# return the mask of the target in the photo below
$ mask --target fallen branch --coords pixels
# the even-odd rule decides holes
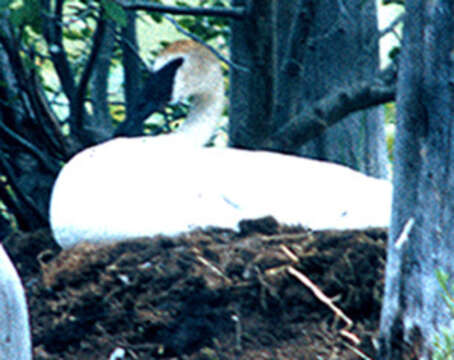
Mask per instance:
[[[366,355],[361,351],[355,347],[346,342],[343,342],[345,346],[353,352],[362,359],[365,360],[372,360],[371,358]]]
[[[329,307],[335,314],[337,316],[343,320],[346,324],[346,328],[351,328],[353,325],[353,321],[338,307],[334,304],[332,300],[327,296],[305,275],[291,266],[289,266],[288,271],[291,275],[295,277],[303,284],[310,289],[313,293],[318,299]]]
[[[222,278],[226,283],[230,285],[232,283],[231,281],[222,271],[212,264],[207,260],[201,256],[197,254],[196,258],[204,265],[208,268],[214,273]]]
[[[286,246],[282,244],[280,246],[281,249],[287,257],[289,257],[292,262],[297,263],[299,262],[299,258]]]

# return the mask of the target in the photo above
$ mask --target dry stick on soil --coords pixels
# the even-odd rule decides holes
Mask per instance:
[[[358,336],[344,329],[343,328],[340,332],[340,334],[349,340],[356,345],[358,345],[362,342],[361,341]]]
[[[373,360],[361,351],[355,347],[351,345],[347,342],[343,342],[343,343],[346,347],[357,355],[362,359],[365,360]]]
[[[289,257],[292,262],[297,263],[299,262],[299,258],[286,246],[282,244],[280,246],[281,249],[287,257]]]
[[[321,291],[308,277],[290,265],[288,268],[288,272],[295,277],[302,283],[311,290],[316,297],[325,304],[339,317],[347,323],[346,328],[348,329],[353,326],[353,322],[350,318],[346,316],[344,312],[334,304],[332,300]]]
[[[222,271],[212,264],[207,260],[206,259],[199,255],[196,256],[196,257],[202,264],[206,266],[211,270],[217,275],[224,279],[226,282],[226,283],[230,285],[232,282]]]

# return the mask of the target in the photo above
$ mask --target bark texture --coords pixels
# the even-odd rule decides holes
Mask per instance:
[[[299,92],[301,101],[294,104],[290,118],[310,103],[322,98],[334,90],[347,86],[357,80],[371,80],[377,75],[379,68],[377,15],[375,2],[358,0],[340,1],[323,0],[315,2],[313,11],[314,15],[305,48],[304,54],[300,54],[301,67]],[[387,176],[386,163],[387,165],[383,115],[381,108],[374,108],[347,116],[343,121],[335,125],[313,140],[303,146],[300,151],[301,155],[343,164],[373,176],[383,178]]]
[[[232,60],[249,69],[249,72],[232,69],[231,74],[230,121],[230,137],[232,146],[255,148],[272,148],[278,151],[298,153],[305,156],[344,164],[370,175],[382,178],[387,177],[387,165],[383,118],[381,110],[377,108],[352,114],[333,126],[322,124],[309,141],[303,135],[299,144],[294,137],[290,144],[278,139],[271,145],[264,140],[274,133],[282,134],[279,129],[298,118],[301,125],[312,120],[301,116],[314,106],[320,107],[319,122],[324,123],[323,115],[330,113],[317,104],[326,97],[333,99],[333,94],[341,92],[352,93],[347,89],[358,82],[371,81],[379,74],[378,38],[375,1],[325,1],[302,0],[290,2],[234,0],[232,4],[238,6],[250,5],[250,16],[243,21],[234,21],[232,25]],[[336,105],[345,108],[340,97]],[[371,99],[375,94],[367,93]],[[348,109],[347,114],[356,110]],[[344,115],[341,110],[337,115]]]
[[[418,359],[430,359],[435,334],[444,327],[454,329],[452,316],[442,298],[441,288],[436,278],[436,270],[443,269],[454,280],[454,244],[453,240],[454,200],[454,126],[452,120],[454,116],[454,66],[453,62],[454,38],[454,3],[450,1],[408,0],[402,53],[400,61],[397,101],[397,130],[395,148],[395,164],[393,205],[387,264],[385,295],[381,319],[381,359],[402,359],[412,352]]]

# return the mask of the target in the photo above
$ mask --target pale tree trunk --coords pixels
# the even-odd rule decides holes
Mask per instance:
[[[443,300],[441,288],[436,278],[436,270],[441,269],[450,275],[450,279],[454,282],[454,126],[453,122],[454,116],[454,1],[406,0],[407,12],[399,74],[397,102],[397,128],[395,150],[394,194],[386,275],[385,295],[381,318],[380,351],[381,359],[394,360],[404,358],[430,359],[434,337],[444,326],[454,332],[453,316]]]
[[[284,2],[273,0],[255,0],[250,2],[251,16],[243,21],[235,21],[232,25],[231,57],[233,62],[248,68],[250,72],[231,68],[230,119],[229,135],[232,146],[251,148],[263,148],[264,140],[317,101],[334,92],[349,86],[354,82],[372,80],[379,72],[378,35],[375,1],[352,0],[346,1],[325,0],[321,1],[303,0]],[[381,109],[377,108],[352,114],[296,150],[288,148],[275,148],[274,150],[297,153],[303,156],[340,163],[379,178],[387,177],[387,162],[383,119]],[[235,0],[231,3],[236,6],[245,6],[245,0]]]
[[[0,359],[28,360],[32,359],[31,338],[28,317],[27,306],[24,291],[19,277],[14,267],[0,243]]]

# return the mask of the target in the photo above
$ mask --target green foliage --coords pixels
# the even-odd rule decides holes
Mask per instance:
[[[64,119],[68,113],[68,101],[62,92],[60,79],[49,56],[48,45],[43,37],[43,24],[52,20],[55,2],[51,0],[51,9],[49,15],[45,12],[40,0],[0,0],[0,10],[9,9],[10,13],[9,18],[20,40],[22,49],[21,56],[26,68],[35,71],[50,101],[51,108],[56,112],[59,118]],[[91,44],[100,14],[106,18],[113,21],[119,27],[127,26],[127,12],[113,0],[65,0],[63,6],[63,15],[61,19],[63,40],[63,47],[75,79],[79,78],[83,71],[91,49]],[[229,35],[229,20],[219,17],[189,16],[172,16],[183,29],[205,41],[210,41],[217,48],[222,48],[227,43],[226,39]],[[119,122],[124,116],[123,98],[120,94],[121,86],[112,86],[109,90],[109,100],[115,102],[110,106],[113,122]],[[229,0],[176,0],[165,4],[189,7],[199,6],[208,7],[226,7],[230,5]],[[160,131],[169,131],[178,124],[179,114],[179,109],[169,109]],[[112,70],[121,68],[122,49],[120,45],[116,43],[111,61]],[[140,14],[156,23],[165,25],[164,14],[150,12]],[[122,71],[113,71],[109,77],[110,82],[122,83],[116,79],[122,76]],[[149,124],[148,128],[154,133],[153,124]],[[165,3],[161,0],[151,0],[156,3]],[[138,33],[138,37],[147,37],[142,33]],[[136,49],[139,54],[141,49]]]
[[[443,291],[443,298],[446,304],[449,308],[453,315],[454,315],[454,284],[451,284],[450,288],[449,286],[449,275],[445,272],[442,270],[438,270],[436,273],[437,279]]]
[[[0,11],[3,10],[7,9],[10,5],[12,2],[12,0],[0,0]]]
[[[386,142],[388,154],[388,157],[392,163],[393,159],[393,152],[395,137],[396,110],[396,107],[394,102],[390,103],[384,105],[385,120],[386,138]]]
[[[454,333],[449,329],[441,329],[440,333],[435,337],[434,348],[434,352],[431,360],[454,360]],[[443,291],[442,295],[445,302],[454,318],[454,284],[449,284],[449,275],[442,270],[437,270],[436,275],[437,279]]]
[[[125,10],[118,4],[113,1],[109,0],[100,0],[100,3],[105,12],[106,16],[110,19],[117,23],[119,26],[124,27],[127,25],[127,18]]]
[[[30,26],[34,32],[38,33],[42,33],[42,22],[43,18],[41,12],[41,5],[39,0],[24,0],[21,6],[11,9],[10,20],[13,25],[19,28],[22,28],[26,26]],[[3,2],[8,2],[8,0],[0,0]]]
[[[204,17],[182,16],[177,19],[178,24],[188,31],[206,41],[212,40],[218,37],[223,37],[228,38],[229,34],[229,21],[227,18],[217,17]],[[213,6],[220,7],[228,7],[228,2],[220,0],[199,0],[197,3],[188,1],[177,0],[175,4],[179,6],[183,6],[187,7],[190,6],[213,7]]]
[[[442,329],[441,335],[437,335],[434,345],[435,349],[434,353],[431,360],[454,360],[454,336],[450,331],[446,329]]]

